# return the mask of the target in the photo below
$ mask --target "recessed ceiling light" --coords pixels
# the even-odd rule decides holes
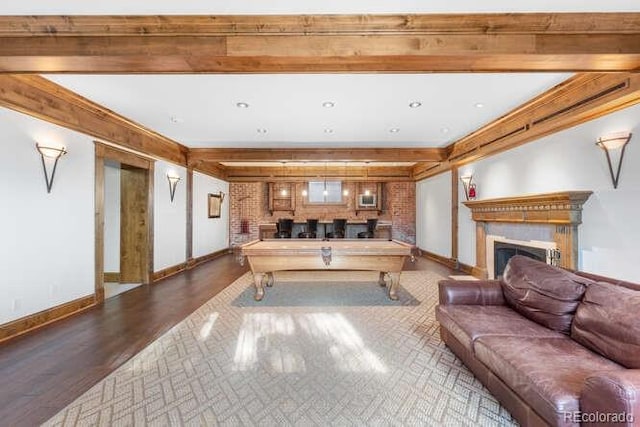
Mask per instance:
[[[478,108],[483,108],[484,106],[484,104],[479,102],[475,104],[475,107]]]
[[[263,128],[259,128],[258,127],[257,132],[261,134],[265,134],[267,133],[267,129]]]
[[[171,116],[170,119],[171,122],[177,124],[183,123],[184,121],[184,119],[180,117],[175,116]]]
[[[447,133],[449,132],[449,128],[445,127],[443,127],[442,129],[441,127],[441,132],[443,133]]]
[[[409,102],[409,107],[412,108],[417,108],[421,106],[422,104],[422,103],[418,101],[414,101],[410,103]]]
[[[326,101],[322,103],[322,106],[326,108],[333,108],[335,105],[335,103],[331,101]]]
[[[239,108],[248,108],[249,106],[249,104],[245,102],[239,102],[235,105]]]
[[[388,130],[390,131],[388,132],[393,133],[397,133],[401,130],[398,128],[392,128]]]
[[[324,133],[330,134],[334,133],[334,130],[330,128],[326,128],[325,130],[324,128]]]

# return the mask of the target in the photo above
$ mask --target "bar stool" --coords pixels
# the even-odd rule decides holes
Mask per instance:
[[[333,230],[330,232],[326,233],[326,237],[329,238],[344,238],[345,236],[345,232],[347,220],[345,219],[334,219],[333,222]]]
[[[367,231],[361,232],[360,231],[357,235],[358,238],[374,238],[374,233],[377,226],[378,219],[376,218],[372,218],[374,219],[368,219],[367,222]]]
[[[300,232],[298,235],[299,238],[314,238],[314,240],[317,236],[317,229],[319,220],[317,219],[307,219],[306,225],[306,231]]]
[[[277,231],[274,236],[276,238],[291,238],[292,231],[293,225],[293,219],[285,219],[281,218],[276,225]]]

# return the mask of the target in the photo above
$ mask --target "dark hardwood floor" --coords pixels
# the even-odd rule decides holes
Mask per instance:
[[[232,255],[226,255],[212,261],[148,286],[139,287],[110,299],[101,305],[0,345],[0,426],[27,426],[38,425],[50,418],[95,384],[182,320],[248,270],[236,263]],[[405,270],[432,270],[444,275],[453,274],[448,268],[423,258],[418,258],[415,263],[406,262]]]

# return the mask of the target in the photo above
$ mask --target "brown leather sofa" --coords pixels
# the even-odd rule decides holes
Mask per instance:
[[[517,255],[509,261],[502,280],[468,281],[444,280],[439,283],[440,305],[435,309],[442,339],[446,344],[523,426],[607,426],[640,426],[640,285],[582,273],[573,273]]]

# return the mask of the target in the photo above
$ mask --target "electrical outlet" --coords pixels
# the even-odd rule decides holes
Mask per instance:
[[[21,299],[19,298],[14,298],[12,302],[12,309],[14,312],[19,310],[21,307]]]

